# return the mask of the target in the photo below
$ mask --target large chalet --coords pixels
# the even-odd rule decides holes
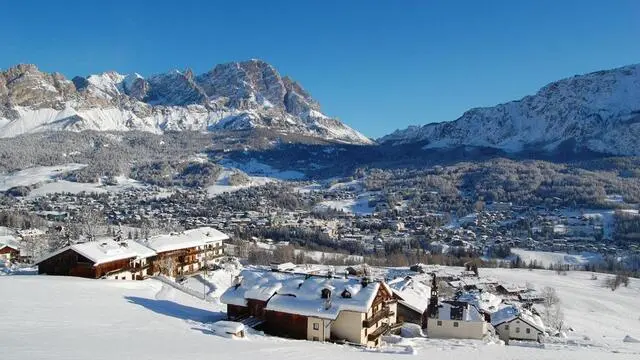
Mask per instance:
[[[152,275],[149,264],[155,255],[154,251],[134,241],[128,240],[117,241],[110,238],[100,240],[70,245],[48,255],[37,262],[39,274],[73,276],[91,278],[101,278],[131,280],[141,279],[147,275]]]
[[[398,328],[396,320],[396,302],[393,298],[391,290],[384,282],[372,281],[365,278],[350,278],[262,271],[244,270],[233,285],[220,298],[221,302],[227,304],[227,312],[229,320],[253,322],[260,325],[266,333],[291,338],[318,341],[337,341],[371,347],[379,346],[382,335]]]
[[[71,245],[58,250],[37,261],[39,274],[71,276],[125,280],[140,280],[147,276],[161,274],[174,277],[195,272],[224,255],[223,242],[228,236],[212,228],[206,227],[176,233],[155,236],[140,242],[129,240],[106,238],[88,242]]]
[[[202,227],[182,232],[155,236],[141,242],[146,246],[154,250],[156,254],[152,262],[152,273],[160,273],[169,276],[174,277],[195,272],[204,267],[218,258],[224,255],[223,246],[223,241],[229,239],[227,235],[217,230],[210,227]]]

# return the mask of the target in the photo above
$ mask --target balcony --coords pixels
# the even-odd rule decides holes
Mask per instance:
[[[368,341],[374,341],[379,337],[384,334],[388,331],[390,330],[390,328],[388,324],[384,323],[373,332],[372,333],[368,335]]]
[[[363,321],[363,326],[364,328],[368,328],[372,326],[379,321],[386,318],[390,316],[393,316],[394,314],[390,309],[390,308],[385,306],[379,311],[373,314],[373,316]]]

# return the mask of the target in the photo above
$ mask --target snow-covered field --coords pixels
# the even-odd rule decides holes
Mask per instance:
[[[301,172],[293,170],[279,170],[274,168],[269,165],[262,163],[257,160],[252,158],[249,162],[243,163],[230,160],[224,160],[219,163],[222,165],[232,168],[237,168],[250,175],[255,176],[259,176],[272,178],[282,180],[300,180],[305,178],[305,174]]]
[[[527,282],[537,287],[552,286],[556,288],[561,299],[567,325],[575,330],[558,344],[548,343],[540,348],[519,344],[509,346],[470,340],[437,340],[422,338],[393,339],[399,343],[385,345],[379,350],[367,350],[350,346],[283,339],[252,333],[244,340],[231,340],[213,335],[208,329],[208,324],[224,317],[224,306],[218,303],[207,303],[153,280],[137,281],[96,280],[45,276],[0,276],[0,346],[3,358],[12,359],[164,359],[210,358],[223,359],[259,358],[265,360],[332,358],[337,359],[395,359],[411,356],[433,359],[471,358],[476,359],[582,359],[640,359],[640,344],[622,341],[627,336],[640,338],[640,312],[637,299],[640,294],[640,283],[634,279],[629,288],[621,288],[614,292],[601,287],[599,280],[590,280],[590,273],[570,272],[565,277],[550,271],[536,271],[505,269],[481,269],[481,275],[515,283]],[[226,286],[228,279],[221,272],[207,279]]]
[[[258,176],[249,176],[249,180],[247,183],[239,185],[229,185],[229,177],[233,174],[233,170],[226,169],[221,172],[215,184],[207,187],[207,192],[209,196],[214,196],[222,193],[229,192],[233,192],[242,189],[257,186],[261,186],[277,180],[268,177]]]
[[[79,164],[71,163],[57,166],[39,166],[25,169],[7,174],[0,175],[0,191],[4,191],[17,186],[28,186],[43,182],[50,182],[55,177],[65,173],[81,169],[87,166],[84,164]]]
[[[103,193],[108,192],[117,192],[128,188],[143,187],[145,186],[143,184],[135,180],[122,176],[116,178],[118,185],[104,185],[100,183],[82,183],[60,180],[46,183],[34,189],[29,193],[28,198],[35,198],[44,195],[54,193],[71,193],[75,194],[83,192]]]
[[[58,179],[58,177],[66,173],[85,168],[85,164],[68,163],[68,164],[53,166],[38,166],[25,169],[7,174],[0,175],[0,191],[4,191],[17,186],[28,186],[37,185],[28,195],[29,198],[35,198],[44,195],[54,193],[68,193],[93,192],[97,193],[112,192],[117,192],[128,188],[145,186],[138,181],[122,176],[116,177],[117,185],[105,185],[101,183],[81,183]]]
[[[535,251],[515,248],[510,251],[514,254],[519,256],[523,262],[527,264],[531,263],[535,260],[538,265],[547,268],[551,265],[561,264],[564,265],[586,265],[592,263],[598,263],[603,260],[601,255],[593,253],[571,254],[556,252]]]
[[[354,199],[334,200],[323,201],[316,205],[315,210],[318,211],[322,211],[328,209],[332,209],[340,211],[347,213],[352,213],[358,215],[368,215],[372,214],[375,209],[369,205],[369,201],[371,197],[371,193],[361,193],[358,197]]]

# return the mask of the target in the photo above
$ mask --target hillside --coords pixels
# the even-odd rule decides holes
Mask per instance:
[[[492,360],[521,359],[636,359],[640,353],[640,344],[622,342],[625,335],[640,337],[640,323],[636,299],[640,292],[637,282],[613,292],[602,288],[585,273],[578,272],[563,276],[547,271],[519,271],[497,269],[485,271],[498,279],[520,283],[529,282],[537,287],[549,285],[556,287],[564,306],[567,325],[575,329],[563,342],[548,344],[543,348],[513,345],[507,346],[470,340],[439,340],[420,338],[403,339],[402,345],[388,345],[373,353],[357,347],[283,339],[251,333],[246,340],[230,340],[213,335],[207,328],[207,324],[223,317],[224,306],[199,300],[152,280],[138,282],[95,280],[59,277],[33,276],[0,276],[0,286],[3,290],[2,310],[3,320],[0,324],[4,357],[8,358],[33,359],[81,359],[146,358],[163,359],[216,357],[222,359],[257,357],[264,359],[312,359],[321,356],[333,359],[398,359],[406,354],[408,349],[421,358],[446,359],[461,357]]]
[[[477,147],[498,149],[510,153],[535,153],[544,152],[595,153],[617,155],[640,155],[640,149],[637,145],[637,140],[640,135],[640,63],[611,70],[606,70],[556,81],[540,89],[536,94],[492,107],[470,109],[455,121],[414,126],[395,132],[380,139],[382,143],[396,144],[421,143],[424,149],[450,149],[458,147]]]

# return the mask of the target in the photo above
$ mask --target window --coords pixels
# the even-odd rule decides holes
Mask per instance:
[[[437,326],[442,326],[442,321],[437,321]]]
[[[314,336],[313,339],[313,341],[319,341],[319,338],[316,336]]]
[[[520,328],[518,327],[516,327],[516,333],[520,333]]]
[[[509,330],[509,325],[505,325],[504,328],[505,330]]]
[[[526,328],[526,333],[528,334],[532,333],[531,332],[530,328]]]
[[[364,335],[367,336],[368,334],[368,330],[366,327],[364,330]]]
[[[319,330],[319,323],[313,323],[313,330]]]
[[[453,322],[453,326],[455,327],[459,327],[459,323],[457,322]]]

